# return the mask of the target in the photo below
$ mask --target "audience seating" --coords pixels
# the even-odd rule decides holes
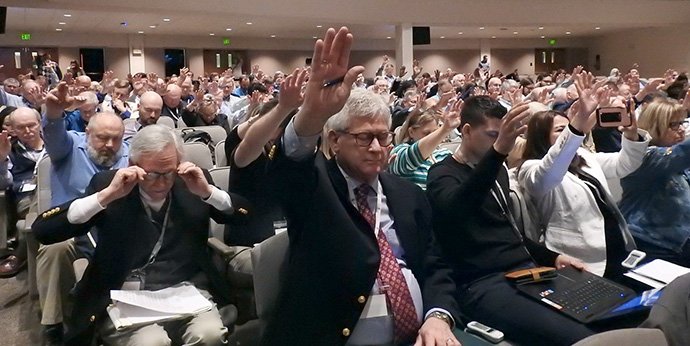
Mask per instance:
[[[216,125],[212,125],[208,126],[184,127],[179,127],[178,130],[180,132],[185,129],[201,130],[207,132],[211,137],[212,143],[216,144],[223,140],[225,140],[227,136],[227,133],[223,127]]]
[[[198,142],[193,142],[189,143],[184,143],[185,154],[182,161],[188,161],[193,163],[201,168],[205,169],[209,169],[213,168],[213,164],[210,149],[206,144]]]
[[[215,159],[216,167],[221,167],[228,166],[228,164],[225,151],[225,139],[216,144],[214,153]]]
[[[449,150],[453,153],[455,153],[455,152],[460,145],[462,143],[459,141],[454,141],[456,142],[452,142],[442,143],[443,144],[439,145],[439,148],[443,149],[444,148]]]
[[[167,116],[162,116],[158,118],[157,124],[166,126],[167,127],[174,129],[176,126],[175,121],[171,118]]]
[[[269,238],[258,244],[252,249],[251,254],[252,265],[254,269],[254,288],[257,314],[259,319],[259,333],[262,334],[268,319],[274,311],[280,288],[280,284],[285,273],[285,263],[287,262],[289,253],[289,240],[287,232],[282,232]]]

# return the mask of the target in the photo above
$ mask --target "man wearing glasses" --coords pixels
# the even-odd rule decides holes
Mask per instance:
[[[106,345],[149,345],[184,344],[219,345],[226,342],[227,329],[223,324],[217,308],[184,319],[119,330],[115,330],[106,312],[110,290],[127,289],[157,290],[184,283],[192,283],[209,299],[209,288],[220,294],[227,287],[207,256],[206,245],[210,217],[220,224],[246,220],[248,208],[240,197],[228,193],[213,186],[209,173],[189,162],[180,162],[184,152],[182,138],[171,129],[160,125],[149,125],[138,132],[130,143],[130,167],[96,174],[87,188],[85,197],[68,202],[41,215],[33,226],[37,239],[44,243],[53,243],[84,234],[93,228],[98,229],[99,241],[94,257],[82,279],[75,288],[76,305],[68,322],[67,344],[74,345],[90,344],[93,330],[98,329]]]
[[[414,184],[384,172],[392,146],[391,115],[385,100],[371,91],[350,88],[363,67],[347,68],[352,37],[344,26],[337,32],[330,28],[324,39],[316,42],[311,72],[301,107],[270,156],[269,175],[276,178],[277,196],[283,204],[289,222],[290,258],[286,265],[285,279],[281,284],[274,315],[269,317],[261,342],[265,345],[394,345],[415,343],[419,345],[460,345],[451,330],[457,320],[457,305],[452,297],[455,287],[449,275],[450,270],[440,258],[432,235],[431,210],[423,192]],[[326,120],[330,130],[324,139],[336,155],[329,161],[320,153],[315,153],[316,144]]]

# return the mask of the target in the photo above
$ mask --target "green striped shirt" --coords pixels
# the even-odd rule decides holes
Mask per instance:
[[[427,177],[429,168],[434,164],[446,158],[447,156],[452,155],[451,151],[445,148],[439,148],[435,149],[429,158],[425,160],[420,153],[417,142],[412,144],[406,143],[400,144],[393,148],[391,155],[397,154],[394,160],[389,167],[390,172],[405,179],[409,180],[419,186],[424,190],[426,190]]]

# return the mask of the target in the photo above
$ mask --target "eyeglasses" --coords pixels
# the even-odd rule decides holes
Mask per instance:
[[[676,121],[674,122],[670,122],[669,124],[669,128],[674,131],[680,130],[678,129],[685,124],[685,121]]]
[[[393,132],[388,131],[375,134],[368,132],[353,133],[347,132],[341,132],[349,135],[354,137],[356,142],[360,146],[366,147],[372,144],[374,138],[376,138],[380,146],[387,146],[391,144],[393,139]]]
[[[171,172],[162,173],[154,172],[147,172],[145,179],[149,181],[153,181],[162,178],[166,180],[170,180],[174,178],[177,172],[173,171],[169,171]]]

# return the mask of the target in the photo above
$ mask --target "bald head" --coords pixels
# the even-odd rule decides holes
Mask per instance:
[[[144,126],[155,124],[158,120],[160,116],[163,105],[163,101],[159,94],[155,92],[151,91],[147,91],[141,95],[139,109],[139,116],[138,121]]]
[[[163,98],[164,103],[167,107],[172,108],[176,108],[179,104],[181,100],[182,91],[180,87],[174,84],[167,85],[166,91],[167,91]]]
[[[36,149],[40,148],[41,139],[40,135],[41,123],[40,114],[34,109],[26,107],[19,107],[9,115],[10,125],[13,131],[13,132],[22,143],[32,148]]]
[[[119,116],[114,113],[110,112],[102,112],[94,115],[89,123],[87,128],[87,132],[96,132],[102,128],[108,128],[114,130],[120,130],[123,134],[124,130],[124,125],[122,120]]]
[[[85,75],[83,75],[75,78],[75,88],[77,92],[81,92],[85,91],[89,89],[91,85],[91,78]]]

